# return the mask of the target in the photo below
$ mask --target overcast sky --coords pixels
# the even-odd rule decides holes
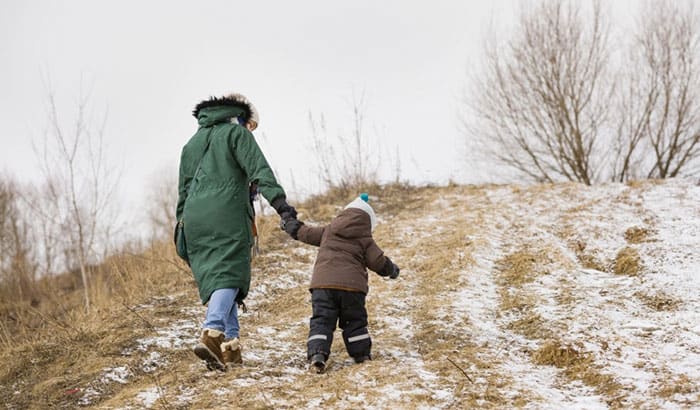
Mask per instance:
[[[494,0],[487,2],[465,1],[211,1],[0,1],[0,168],[21,179],[37,176],[31,141],[41,138],[47,126],[46,109],[47,78],[55,94],[65,128],[70,128],[81,82],[91,89],[90,105],[96,115],[108,112],[106,134],[111,162],[124,166],[124,195],[138,199],[155,173],[175,173],[181,149],[197,128],[190,111],[200,100],[236,91],[245,94],[258,108],[261,120],[256,137],[283,185],[294,196],[317,191],[316,163],[311,146],[308,113],[325,114],[331,134],[351,131],[353,93],[365,96],[366,135],[376,140],[377,151],[366,153],[394,166],[399,153],[402,179],[414,182],[480,182],[490,179],[490,170],[468,164],[459,125],[460,99],[467,84],[467,71],[479,65],[482,37],[491,22],[508,27],[518,1]],[[395,177],[385,171],[383,178]]]

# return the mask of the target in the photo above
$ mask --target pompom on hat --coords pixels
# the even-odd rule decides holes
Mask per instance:
[[[371,231],[375,231],[374,230],[377,224],[377,219],[372,207],[368,203],[369,199],[369,195],[367,193],[363,193],[347,205],[344,209],[348,209],[352,208],[359,209],[365,212],[369,215],[371,224]]]

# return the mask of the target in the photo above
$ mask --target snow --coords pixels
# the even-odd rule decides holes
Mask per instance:
[[[245,330],[249,343],[244,346],[244,371],[206,392],[226,398],[240,390],[263,389],[259,402],[275,407],[324,407],[330,399],[336,408],[451,408],[461,406],[455,398],[463,388],[473,393],[479,406],[493,407],[483,393],[502,382],[498,392],[509,405],[524,397],[526,409],[609,409],[614,398],[620,407],[669,409],[699,408],[700,364],[700,187],[690,180],[676,179],[633,186],[611,184],[595,187],[567,184],[538,187],[496,186],[435,194],[425,212],[410,211],[411,224],[395,215],[380,215],[387,231],[396,241],[394,246],[380,246],[403,270],[395,282],[372,277],[367,303],[370,310],[370,330],[378,356],[364,368],[336,355],[332,372],[356,379],[357,390],[317,391],[291,402],[280,393],[291,387],[306,386],[309,382],[304,360],[308,316],[267,322]],[[309,280],[316,249],[294,245],[287,250],[263,255],[280,261],[281,271],[273,280],[260,279],[250,291],[248,304],[257,313],[255,306],[284,290],[305,288]],[[564,369],[535,363],[532,354],[552,338],[592,358],[591,369],[621,385],[617,397],[611,397],[575,377],[566,377]],[[143,356],[142,371],[151,373],[169,365],[161,351],[187,349],[195,342],[199,325],[192,320],[176,319],[140,341],[132,352]],[[436,283],[433,290],[418,267],[432,260],[429,244],[458,230],[465,230],[446,262],[449,283]],[[541,256],[535,277],[522,284],[503,283],[498,264],[505,257],[526,248]],[[548,336],[528,335],[509,326],[525,314],[519,310],[502,308],[503,293],[532,300],[528,313],[540,319]],[[619,251],[628,247],[640,254],[641,270],[637,276],[616,275],[610,267]],[[445,370],[425,358],[433,344],[453,340],[456,365]],[[128,368],[105,369],[102,381],[123,384],[130,379]],[[152,407],[163,392],[153,387],[138,393],[137,400],[143,407]],[[197,401],[198,390],[181,386],[174,401],[186,406]],[[649,234],[638,242],[624,238],[629,228],[644,228]],[[582,266],[576,246],[601,263],[595,268]],[[689,387],[663,396],[658,391],[683,379]],[[368,367],[381,374],[391,371],[391,382],[366,372]],[[439,334],[419,337],[419,332],[432,325]],[[201,318],[203,311],[194,309],[182,316]],[[473,358],[461,355],[459,349],[473,348]],[[661,300],[657,308],[650,300]],[[460,369],[473,380],[467,381]]]
[[[131,373],[127,367],[121,366],[123,367],[110,368],[106,369],[102,377],[102,382],[114,382],[122,384],[126,384]]]
[[[537,346],[538,341],[528,340],[510,332],[504,324],[513,318],[498,312],[498,295],[493,276],[494,262],[521,244],[514,236],[536,243],[549,245],[569,260],[526,287],[540,302],[533,310],[547,322],[562,328],[562,340],[571,344],[580,343],[586,352],[594,353],[603,373],[611,374],[629,390],[629,402],[661,407],[670,406],[664,399],[650,397],[661,378],[658,369],[665,369],[672,375],[686,375],[696,386],[700,384],[700,339],[698,333],[700,312],[700,189],[687,181],[673,180],[646,188],[640,198],[624,200],[631,188],[621,184],[576,190],[572,201],[560,187],[534,195],[526,202],[508,186],[487,191],[487,201],[481,203],[465,198],[456,200],[468,204],[472,211],[488,207],[491,214],[488,229],[473,239],[482,245],[473,254],[476,265],[465,268],[460,277],[460,290],[447,297],[453,301],[439,316],[447,322],[444,326],[458,326],[466,320],[473,325],[473,340],[500,352],[501,369],[512,376],[515,389],[533,392],[542,399],[532,408],[608,408],[604,399],[581,382],[564,382],[555,368],[535,365],[511,346]],[[640,277],[621,276],[576,266],[576,256],[556,234],[555,229],[564,223],[572,224],[576,239],[585,240],[588,249],[602,260],[612,260],[620,249],[631,245],[641,254],[643,270]],[[683,302],[675,311],[658,312],[644,306],[635,295],[640,293],[655,294],[660,291]],[[460,212],[440,216],[440,221],[430,217],[421,219],[421,226],[404,230],[402,238],[414,237],[435,224],[443,227],[469,223]],[[638,244],[627,244],[623,234],[630,227],[646,227],[650,223],[652,239]],[[554,301],[564,282],[575,289],[576,304],[565,309]],[[434,201],[432,209],[453,210],[451,198],[444,197]],[[569,220],[564,211],[583,204],[588,206]],[[697,400],[697,392],[686,397],[674,396],[673,400]],[[430,235],[436,235],[436,229],[429,229]]]
[[[145,408],[151,408],[161,397],[161,390],[157,387],[153,387],[142,391],[137,394],[137,398],[140,402]]]

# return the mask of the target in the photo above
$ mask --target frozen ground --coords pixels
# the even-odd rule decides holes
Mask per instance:
[[[248,303],[252,311],[241,316],[244,365],[225,373],[207,372],[189,351],[204,307],[182,306],[182,317],[169,319],[149,338],[140,340],[129,355],[140,355],[141,371],[156,375],[131,387],[133,391],[102,400],[97,406],[105,408],[161,407],[172,408],[264,407],[275,408],[478,408],[587,409],[627,408],[670,409],[700,408],[700,196],[700,186],[688,179],[588,187],[576,184],[524,187],[510,186],[437,188],[414,199],[425,206],[410,207],[394,214],[381,214],[383,224],[374,232],[377,242],[403,270],[395,282],[372,276],[368,304],[374,355],[372,362],[354,366],[338,339],[334,343],[331,368],[326,375],[313,375],[306,371],[305,344],[310,309],[307,290],[315,249],[290,241],[281,253],[262,254],[271,261],[254,271],[254,284]],[[103,370],[100,382],[128,387],[133,369],[118,367]],[[621,273],[619,254],[624,250],[633,256],[632,270]],[[381,210],[381,194],[374,207]]]

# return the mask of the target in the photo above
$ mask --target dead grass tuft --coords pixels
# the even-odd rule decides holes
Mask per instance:
[[[537,260],[537,256],[528,250],[521,250],[508,255],[496,263],[496,266],[499,271],[499,278],[503,284],[507,284],[511,286],[520,286],[526,283],[532,282],[536,276],[535,268]]]
[[[596,256],[594,251],[589,249],[588,248],[586,243],[580,240],[575,241],[570,241],[568,245],[569,248],[574,250],[578,261],[580,265],[584,268],[588,269],[592,269],[603,272],[607,271],[607,268],[603,262]]]
[[[502,287],[498,289],[500,301],[499,308],[500,312],[510,312],[527,313],[535,307],[537,303],[536,297],[529,293],[523,291],[517,288],[510,289]]]
[[[595,255],[582,253],[577,255],[577,258],[582,267],[588,269],[593,269],[602,272],[606,272],[607,268]]]
[[[695,393],[700,393],[700,387],[695,383],[685,374],[681,374],[668,378],[661,383],[657,390],[657,393],[659,397],[667,399],[677,394],[688,395]]]
[[[543,318],[539,314],[529,311],[523,317],[509,323],[507,327],[510,330],[532,340],[537,339],[547,339],[553,337],[553,330]]]
[[[589,386],[593,387],[597,392],[612,398],[608,403],[618,407],[622,401],[622,396],[623,386],[610,375],[602,373],[594,362],[594,356],[590,353],[582,351],[580,346],[565,345],[560,340],[548,340],[537,350],[532,353],[533,360],[536,364],[543,365],[554,366],[563,370],[565,376],[571,380],[578,380]]]
[[[619,251],[614,261],[613,272],[618,275],[637,276],[640,274],[641,268],[641,262],[639,254],[634,248],[626,247]]]
[[[586,354],[581,352],[573,346],[563,345],[559,340],[549,340],[541,347],[533,353],[533,359],[536,364],[554,366],[560,368],[565,368],[583,363],[590,362],[590,357]]]
[[[658,311],[671,311],[676,309],[681,303],[681,301],[670,296],[662,292],[655,294],[649,294],[638,292],[634,295],[641,300],[643,304],[653,310]]]
[[[649,237],[652,232],[648,228],[638,227],[634,226],[629,228],[625,231],[624,236],[627,242],[633,244],[637,244],[650,241]]]

